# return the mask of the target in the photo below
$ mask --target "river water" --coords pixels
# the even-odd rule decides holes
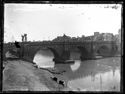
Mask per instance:
[[[35,62],[41,67],[47,68],[51,67],[52,68],[56,68],[61,71],[61,70],[65,70],[66,71],[63,76],[65,77],[67,81],[67,85],[74,90],[81,91],[120,91],[121,71],[120,73],[121,69],[120,67],[121,63],[121,58],[119,57],[112,57],[103,59],[93,60],[82,61],[77,58],[81,55],[77,53],[72,53],[70,58],[75,60],[75,63],[73,64],[55,64],[52,60],[54,57],[52,52],[48,50],[41,50],[35,55],[34,59],[34,63]]]

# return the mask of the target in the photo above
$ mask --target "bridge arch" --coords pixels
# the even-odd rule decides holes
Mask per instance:
[[[26,48],[25,46],[23,50],[22,54],[23,52],[23,57],[21,58],[24,58],[28,60],[33,61],[35,55],[39,49],[39,47],[31,47],[26,46]]]
[[[39,65],[43,64],[47,64],[52,63],[49,61],[52,61],[54,57],[53,53],[48,49],[38,49],[35,55],[34,56],[33,62],[36,62],[38,65],[41,64]]]
[[[111,45],[113,44],[109,45],[104,44],[102,45],[101,45],[95,48],[95,52],[99,55],[106,57],[109,56],[114,56],[116,53],[118,49],[117,45]]]
[[[110,48],[105,45],[102,45],[101,47],[100,45],[96,51],[98,55],[105,56],[109,55],[110,49]]]
[[[35,47],[37,46],[28,46],[30,47],[26,46],[24,49],[24,54],[23,58],[27,59],[31,61],[33,61],[36,54],[41,50],[49,50],[48,47],[39,46]]]
[[[52,53],[54,57],[59,58],[60,58],[60,55],[59,55],[57,50],[53,48],[49,47],[44,47],[44,48],[41,46],[38,47],[34,46],[28,47],[28,46],[24,48],[24,54],[23,58],[27,59],[31,61],[33,61],[35,56],[37,53],[38,52],[41,50],[50,50],[51,54]]]

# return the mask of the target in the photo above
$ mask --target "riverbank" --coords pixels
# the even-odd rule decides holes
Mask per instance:
[[[64,85],[64,86],[55,81],[51,80],[53,79],[51,78],[56,76],[53,74],[55,72],[50,72],[53,69],[44,70],[44,69],[37,68],[33,63],[19,59],[15,59],[11,60],[7,60],[3,62],[5,64],[3,64],[5,68],[4,67],[3,74],[3,91],[57,91],[70,90],[72,90],[68,88],[67,85]],[[55,73],[56,75],[63,76],[60,74],[56,74],[56,71]],[[47,70],[51,70],[49,71]]]

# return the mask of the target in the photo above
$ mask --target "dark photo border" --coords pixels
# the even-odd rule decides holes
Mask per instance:
[[[2,57],[3,49],[4,33],[4,4],[7,3],[18,3],[18,4],[22,3],[26,4],[25,3],[29,4],[27,3],[34,4],[121,4],[122,6],[121,12],[122,10],[121,19],[122,19],[121,22],[121,38],[122,36],[121,40],[122,44],[121,42],[121,49],[122,47],[121,52],[121,73],[120,92],[103,92],[105,91],[97,92],[89,92],[91,91],[77,92],[80,93],[123,93],[124,88],[123,84],[124,82],[123,75],[123,71],[124,55],[123,51],[124,53],[124,34],[123,19],[123,2],[121,1],[49,1],[35,0],[37,1],[33,0],[2,0],[2,2],[0,4],[0,11],[2,15],[0,15],[1,19],[0,26],[1,24],[0,29],[0,53],[1,57],[0,58],[0,70],[1,74],[0,75],[0,92],[5,93],[59,93],[61,92],[50,91],[46,92],[42,91],[29,91],[31,92],[27,91],[12,91],[14,92],[10,91],[2,91],[2,76],[3,70],[2,72],[3,66],[2,68],[3,64],[3,55]],[[75,93],[72,91],[63,91],[60,93]]]

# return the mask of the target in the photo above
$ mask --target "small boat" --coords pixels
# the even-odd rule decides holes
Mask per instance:
[[[73,60],[63,60],[54,58],[53,61],[58,64],[62,63],[63,64],[70,64],[76,62]]]

